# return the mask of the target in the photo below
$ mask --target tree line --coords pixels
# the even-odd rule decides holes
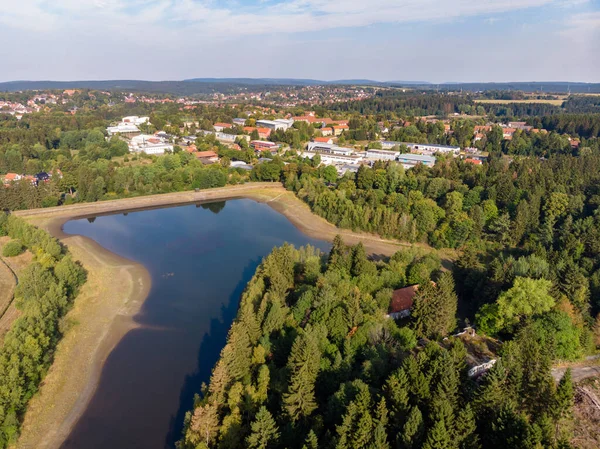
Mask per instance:
[[[75,262],[61,244],[46,232],[27,223],[20,218],[2,213],[0,217],[0,235],[8,235],[27,248],[34,256],[33,260],[19,275],[19,282],[15,291],[14,302],[20,314],[4,337],[0,347],[0,448],[4,448],[16,443],[22,419],[29,401],[38,391],[39,385],[51,365],[56,347],[63,333],[63,318],[71,306],[86,278],[85,270]]]

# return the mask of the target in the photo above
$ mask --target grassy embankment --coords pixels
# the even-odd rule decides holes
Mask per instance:
[[[405,247],[414,246],[425,252],[434,250],[424,245],[413,245],[387,240],[374,235],[339,229],[311,212],[309,207],[278,183],[250,183],[245,185],[205,190],[198,192],[182,192],[17,212],[16,214],[33,224],[47,230],[67,246],[74,259],[80,262],[88,273],[87,281],[82,288],[72,309],[65,318],[65,335],[58,346],[54,362],[46,377],[39,394],[31,400],[23,425],[17,448],[58,448],[85,409],[95,390],[103,364],[111,350],[128,331],[137,326],[133,318],[140,308],[150,288],[150,276],[143,266],[115,255],[88,238],[62,233],[62,226],[66,221],[77,218],[143,209],[166,207],[189,203],[240,198],[247,198],[266,203],[287,217],[292,223],[309,236],[330,241],[339,233],[349,245],[362,241],[367,251],[376,256],[390,255]],[[455,256],[452,251],[439,253],[446,267]]]

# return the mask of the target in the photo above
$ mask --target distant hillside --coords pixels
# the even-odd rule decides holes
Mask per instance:
[[[344,85],[359,85],[406,87],[425,89],[436,89],[441,91],[456,90],[472,91],[507,90],[547,93],[565,93],[569,91],[573,93],[600,93],[600,83],[540,82],[488,83],[444,83],[436,85],[427,82],[417,81],[377,81],[365,79],[332,80],[328,81],[309,79],[273,78],[197,78],[188,80],[174,81],[113,80],[69,81],[15,81],[0,83],[0,91],[6,91],[10,92],[28,90],[64,89],[73,88],[107,90],[117,90],[137,92],[162,93],[177,95],[211,94],[216,92],[227,93],[238,91],[249,86],[260,87],[265,90],[282,86]]]

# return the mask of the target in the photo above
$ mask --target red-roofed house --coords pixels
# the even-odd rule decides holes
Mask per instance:
[[[278,145],[272,142],[266,141],[254,140],[250,142],[251,149],[252,148],[256,151],[260,152],[265,151],[275,151],[278,149]]]
[[[336,125],[344,126],[348,126],[349,124],[349,120],[336,120],[329,123],[333,123],[334,122],[338,124]]]
[[[196,157],[198,159],[202,162],[205,163],[213,163],[218,161],[218,155],[213,151],[200,151],[202,152],[197,152],[193,153]]]
[[[243,130],[251,135],[254,130],[257,130],[259,137],[265,139],[269,137],[271,133],[271,129],[269,128],[264,128],[248,127],[244,127]]]
[[[317,137],[313,138],[313,140],[314,142],[331,144],[333,143],[333,139],[330,137]]]
[[[394,319],[408,317],[414,302],[414,297],[419,289],[419,283],[414,285],[399,289],[393,291],[388,314],[387,316]]]
[[[517,130],[518,129],[507,127],[505,128],[503,128],[503,138],[507,140],[511,140],[514,134]]]
[[[339,136],[343,131],[347,131],[349,129],[348,125],[336,125],[334,126],[333,127],[334,135],[337,136]]]
[[[8,184],[11,182],[17,181],[21,179],[23,177],[22,176],[16,173],[7,173],[4,177],[4,181],[3,179],[4,184]]]
[[[463,160],[467,163],[470,163],[476,165],[482,165],[482,161],[478,159],[468,158],[467,158]]]
[[[228,128],[228,129],[232,128],[232,124],[218,122],[216,123],[215,123],[213,127],[216,132],[221,132],[224,130],[222,129]]]
[[[331,136],[333,133],[333,128],[329,127],[323,127],[325,128],[321,128],[320,130],[323,136]]]

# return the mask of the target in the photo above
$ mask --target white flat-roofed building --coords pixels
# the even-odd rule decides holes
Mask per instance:
[[[339,176],[343,176],[346,172],[356,173],[358,170],[360,166],[360,164],[346,164],[342,165],[338,165],[336,168]]]
[[[118,134],[124,137],[131,138],[141,133],[139,129],[136,125],[123,122],[121,122],[114,126],[107,127],[107,132],[109,137],[111,137]]]
[[[390,150],[396,148],[403,144],[401,142],[391,141],[381,141],[382,149],[386,150]]]
[[[329,154],[317,152],[310,152],[306,151],[302,153],[302,157],[307,157],[312,160],[317,153],[321,158],[321,163],[325,165],[356,165],[363,160],[362,156],[355,155],[335,154]]]
[[[351,155],[354,151],[352,148],[340,147],[334,144],[323,143],[319,142],[309,142],[307,146],[307,151],[312,152],[316,152],[326,154],[330,154]]]
[[[129,116],[125,117],[123,117],[122,122],[125,123],[129,123],[138,126],[145,123],[149,123],[149,117]]]
[[[456,146],[440,145],[436,144],[418,143],[399,142],[391,141],[381,141],[382,147],[383,150],[392,149],[404,145],[413,153],[428,155],[432,155],[437,153],[444,154],[451,154],[458,156],[460,152],[460,147]]]
[[[435,157],[428,155],[415,154],[409,153],[411,154],[400,154],[396,160],[406,169],[412,168],[420,163],[426,166],[431,167],[435,165],[436,159]]]
[[[291,118],[290,120],[284,119],[277,119],[273,120],[256,120],[256,126],[259,127],[268,128],[274,131],[280,129],[284,131],[288,130],[293,124],[294,122]]]
[[[366,157],[370,159],[388,161],[395,161],[401,153],[399,151],[395,151],[376,149],[368,149],[366,152]]]
[[[437,153],[444,154],[452,154],[458,156],[460,152],[460,147],[456,146],[452,146],[432,144],[412,143],[402,143],[406,145],[411,152],[423,155],[432,155]]]
[[[163,154],[167,151],[173,152],[173,144],[172,144],[159,137],[152,135],[139,135],[132,138],[129,144],[129,148],[130,152],[138,153],[143,152],[147,154]]]

